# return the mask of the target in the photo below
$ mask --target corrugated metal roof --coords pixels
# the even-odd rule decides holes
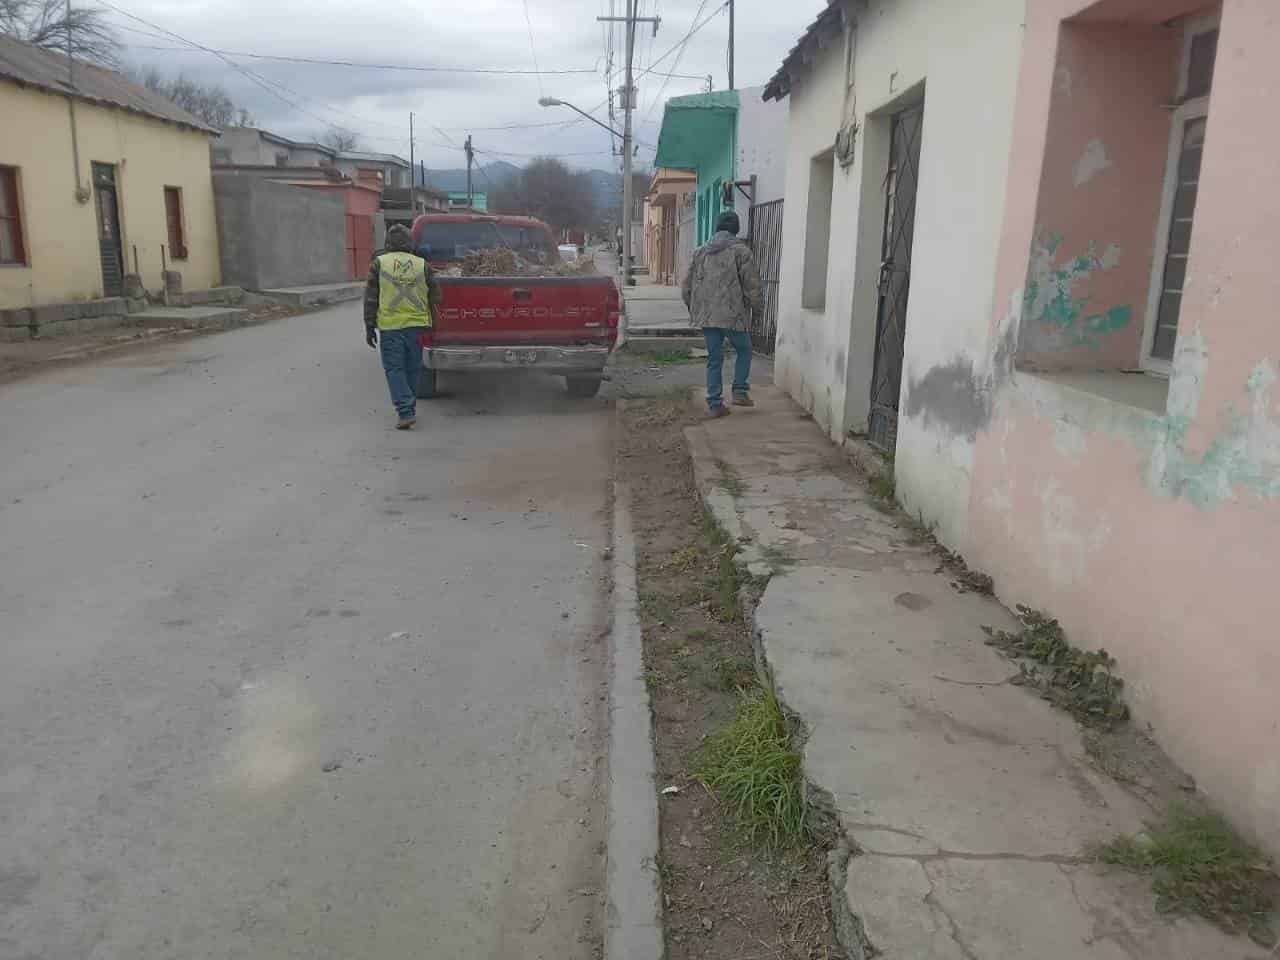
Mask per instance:
[[[738,91],[717,91],[670,98],[666,101],[654,159],[654,166],[700,171],[705,164],[721,162],[726,151],[731,152],[740,101]]]
[[[738,91],[714,91],[668,98],[663,110],[694,109],[722,109],[737,110],[740,103]]]
[[[71,94],[83,100],[140,114],[188,128],[214,134],[218,131],[162,96],[128,80],[119,73],[78,60],[74,64],[75,88],[69,84],[69,62],[65,55],[44,50],[0,34],[0,78],[62,95]]]
[[[845,0],[827,0],[828,5],[809,26],[788,54],[779,69],[765,86],[762,100],[780,100],[789,95],[794,77],[800,68],[812,60],[815,53],[834,34],[842,31],[845,23]]]
[[[336,153],[337,159],[344,160],[376,162],[393,164],[407,169],[410,163],[406,160],[394,154],[362,151],[340,151]]]

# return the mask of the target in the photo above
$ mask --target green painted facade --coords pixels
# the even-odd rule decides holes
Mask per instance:
[[[737,91],[722,91],[671,98],[665,104],[663,121],[654,163],[655,167],[691,170],[697,174],[697,245],[705,244],[713,233],[716,218],[724,207],[724,185],[735,179],[736,137],[739,99]]]
[[[468,195],[466,191],[447,191],[450,210],[455,210],[461,208],[465,210],[468,206]],[[487,193],[475,191],[471,195],[471,204],[470,208],[478,212],[487,212]]]

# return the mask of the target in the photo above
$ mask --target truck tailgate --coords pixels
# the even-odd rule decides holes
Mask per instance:
[[[594,275],[582,277],[437,277],[442,297],[436,308],[433,338],[435,345],[559,345],[590,344],[611,346],[616,340],[620,309],[619,293],[611,277]]]

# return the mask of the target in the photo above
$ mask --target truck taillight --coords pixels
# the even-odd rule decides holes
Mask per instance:
[[[620,321],[620,314],[618,310],[614,309],[610,309],[607,314],[607,321],[609,328],[614,330],[618,329]]]

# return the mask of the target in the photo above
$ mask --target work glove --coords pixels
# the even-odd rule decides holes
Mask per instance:
[[[378,345],[378,335],[377,328],[374,326],[370,325],[366,327],[366,342],[370,348],[377,349]]]

